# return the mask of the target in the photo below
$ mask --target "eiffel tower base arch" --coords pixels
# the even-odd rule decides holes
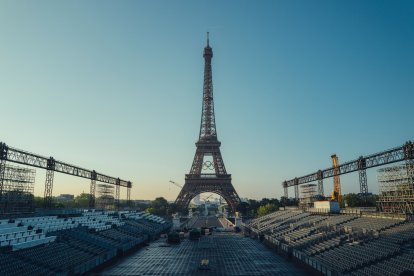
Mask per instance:
[[[210,178],[208,177],[186,175],[185,183],[177,198],[175,202],[178,212],[185,212],[189,205],[191,200],[197,195],[202,193],[209,192],[217,194],[224,198],[233,213],[237,211],[237,208],[240,202],[240,199],[231,182],[231,175],[226,175],[217,177],[215,176]]]

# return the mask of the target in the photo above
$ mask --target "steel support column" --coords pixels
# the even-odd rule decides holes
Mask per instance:
[[[414,184],[414,146],[412,142],[410,141],[408,141],[404,146],[404,158],[406,161],[406,167],[409,184]]]
[[[360,191],[361,195],[366,196],[368,194],[368,190],[367,179],[366,169],[361,169],[363,170],[359,170],[359,175]]]
[[[116,181],[116,189],[115,193],[116,191],[115,198],[115,206],[118,211],[120,207],[120,181],[119,177]]]
[[[295,199],[299,200],[299,186],[297,185],[295,185],[294,188],[295,195]]]
[[[4,143],[0,143],[0,196],[1,196],[3,192],[4,178],[6,164],[7,156],[8,149],[6,144]]]
[[[3,190],[3,184],[5,171],[6,161],[2,159],[0,159],[0,196],[2,196]]]
[[[299,187],[297,177],[295,180],[294,190],[295,194],[295,199],[299,200]]]
[[[360,156],[358,160],[358,166],[359,178],[360,190],[360,194],[365,197],[367,196],[368,192],[368,188],[366,170],[366,159],[362,156]]]
[[[320,169],[317,173],[318,183],[318,193],[320,196],[324,196],[323,178],[323,174],[321,170]]]
[[[53,182],[54,178],[55,160],[51,156],[47,161],[47,166],[45,183],[44,200],[44,208],[48,208],[52,207],[52,202]]]
[[[285,180],[283,187],[284,189],[284,196],[287,200],[288,198],[288,187]]]
[[[131,206],[131,202],[130,195],[132,183],[130,182],[128,182],[127,193],[127,206],[129,207]]]
[[[96,180],[92,179],[91,180],[90,186],[89,203],[89,207],[90,209],[94,209],[95,207],[95,201],[96,197],[95,193],[96,189]]]
[[[96,195],[95,190],[96,192],[96,182],[97,174],[95,170],[93,170],[91,174],[90,194],[89,197],[89,207],[90,209],[94,209],[95,207],[95,203]]]

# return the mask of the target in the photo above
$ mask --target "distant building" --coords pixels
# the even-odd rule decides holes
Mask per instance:
[[[336,201],[315,201],[314,203],[314,207],[312,210],[314,211],[326,213],[339,213],[340,211],[340,207],[338,202]]]
[[[136,206],[139,205],[150,205],[152,201],[153,200],[131,200],[131,203]]]
[[[62,201],[69,201],[74,200],[74,195],[70,194],[61,194],[55,198],[57,199],[55,200]]]

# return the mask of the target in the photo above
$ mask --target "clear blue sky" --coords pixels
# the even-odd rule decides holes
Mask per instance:
[[[414,137],[413,119],[414,85],[414,1],[83,1],[10,1],[0,0],[0,140],[10,145],[133,181],[132,198],[152,199],[159,195],[174,200],[179,190],[167,182],[171,179],[182,184],[191,166],[199,131],[203,74],[202,50],[205,45],[205,32],[210,31],[213,50],[213,78],[217,128],[225,165],[233,177],[233,183],[240,196],[253,198],[280,197],[283,193],[281,181],[331,166],[330,154],[337,153],[340,162],[400,145]],[[68,193],[76,194],[89,190],[89,181],[56,174],[53,194]],[[342,178],[344,192],[359,192],[358,175],[354,174]],[[36,195],[43,195],[45,171],[37,170]],[[376,170],[368,172],[370,191],[377,191]],[[332,191],[332,180],[326,180],[325,193]]]

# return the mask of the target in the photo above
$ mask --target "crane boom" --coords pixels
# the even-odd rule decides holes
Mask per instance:
[[[214,194],[212,193],[205,198],[204,197],[204,201],[206,201]]]
[[[171,180],[169,182],[180,188],[182,188],[184,187],[179,184]]]

